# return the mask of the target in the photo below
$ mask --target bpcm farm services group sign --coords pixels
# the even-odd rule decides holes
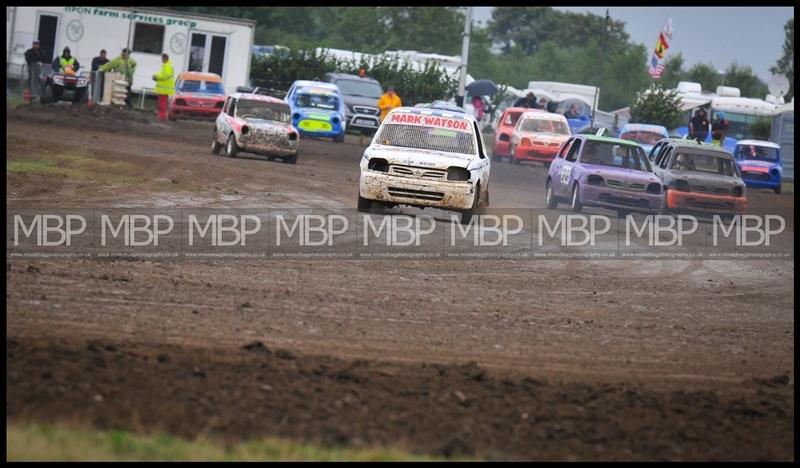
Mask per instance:
[[[92,7],[65,7],[65,13],[74,13],[90,15],[111,18],[129,20],[145,23],[169,26],[185,26],[191,28],[195,28],[198,24],[194,21],[180,18],[168,17],[146,13],[146,14],[131,12],[123,12]]]

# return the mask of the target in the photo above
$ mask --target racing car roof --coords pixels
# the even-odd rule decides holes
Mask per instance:
[[[707,152],[711,152],[732,157],[730,153],[717,145],[705,143],[699,143],[694,140],[686,139],[673,139],[671,143],[676,149],[685,149],[702,150]]]
[[[663,126],[654,124],[636,123],[625,124],[622,128],[622,130],[634,131],[641,130],[659,130],[660,132],[662,129],[664,134],[668,134],[668,130]]]
[[[319,81],[301,80],[297,80],[295,83],[296,89],[300,90],[301,89],[315,88],[334,92],[340,95],[340,88],[335,84],[327,82]]]
[[[778,144],[768,141],[749,139],[747,140],[740,140],[735,144],[740,145],[748,145],[759,146],[777,149],[780,149],[780,146]]]
[[[631,146],[639,146],[638,143],[631,141],[612,137],[608,137],[586,134],[581,134],[577,136],[585,139],[589,141],[593,141],[603,143],[610,143],[626,145]]]
[[[471,122],[476,122],[476,119],[471,115],[461,112],[455,112],[446,110],[442,110],[434,108],[414,107],[401,107],[392,110],[389,114],[400,113],[404,113],[418,115],[424,115],[457,119],[467,120]]]
[[[193,72],[182,72],[178,77],[179,80],[192,80],[214,82],[222,82],[221,77],[217,74],[213,73]]]
[[[265,102],[272,103],[283,104],[289,106],[283,100],[272,97],[259,94],[245,93],[235,93],[230,96],[238,100],[239,99],[252,100]]]

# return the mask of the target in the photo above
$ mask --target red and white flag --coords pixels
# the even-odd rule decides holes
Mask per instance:
[[[668,18],[667,22],[660,33],[649,64],[648,69],[649,75],[655,79],[659,79],[664,69],[664,58],[672,40],[672,35],[673,31],[672,26],[672,19]]]

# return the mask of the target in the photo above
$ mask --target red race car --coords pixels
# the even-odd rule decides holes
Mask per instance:
[[[514,128],[520,115],[529,109],[521,107],[510,107],[505,109],[499,121],[495,132],[493,150],[493,160],[500,160],[504,157],[510,157],[510,143]]]
[[[177,80],[175,94],[171,100],[169,108],[169,120],[175,120],[179,118],[197,118],[214,120],[222,109],[225,101],[225,92],[222,80],[219,75],[213,73],[185,72],[180,74]]]

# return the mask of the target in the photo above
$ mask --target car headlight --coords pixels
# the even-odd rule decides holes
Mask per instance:
[[[661,184],[656,182],[651,182],[653,183],[648,184],[646,191],[649,193],[654,194],[660,194],[662,189]]]
[[[588,184],[594,186],[602,186],[604,185],[604,181],[603,177],[595,174],[593,174],[588,176],[587,181]]]
[[[387,160],[382,158],[374,158],[369,160],[368,165],[368,169],[381,172],[389,172],[389,165]]]
[[[63,77],[60,75],[54,75],[53,78],[54,83],[61,85],[63,85]]]
[[[340,121],[341,120],[337,117],[333,117],[331,120],[331,121],[334,125],[338,125]]]
[[[733,196],[740,197],[744,195],[744,186],[737,186],[733,188],[732,188],[731,192]]]
[[[468,181],[470,178],[470,171],[464,168],[460,167],[449,167],[447,173],[447,179],[454,181]]]

